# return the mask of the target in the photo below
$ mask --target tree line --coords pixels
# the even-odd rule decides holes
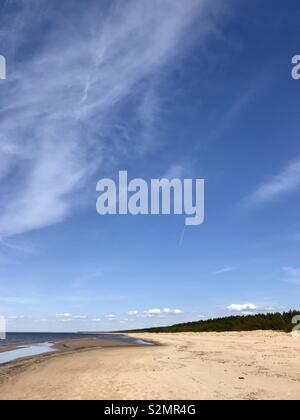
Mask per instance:
[[[156,327],[152,328],[135,330],[134,332],[212,332],[234,332],[264,330],[291,332],[295,326],[292,321],[295,316],[300,315],[300,311],[292,310],[291,311],[282,313],[277,313],[259,314],[243,316],[234,316],[204,320],[173,325],[164,327]]]

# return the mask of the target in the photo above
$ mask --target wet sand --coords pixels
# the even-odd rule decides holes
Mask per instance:
[[[250,333],[214,333],[200,334],[190,333],[168,334],[138,334],[139,338],[158,341],[159,346],[131,346],[123,342],[121,347],[114,346],[109,348],[89,349],[82,347],[82,340],[75,346],[71,343],[67,344],[66,352],[32,359],[0,367],[0,399],[50,399],[54,400],[109,399],[238,399],[246,400],[265,399],[300,399],[300,341],[287,334],[270,332],[252,332]]]

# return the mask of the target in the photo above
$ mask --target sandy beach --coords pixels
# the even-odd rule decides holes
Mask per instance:
[[[180,399],[240,399],[244,400],[267,399],[299,399],[300,391],[300,340],[293,339],[289,334],[269,332],[253,332],[249,333],[217,333],[139,334],[138,337],[147,340],[154,340],[160,345],[154,346],[116,346],[112,343],[113,347],[90,348],[87,343],[68,343],[66,352],[39,357],[13,363],[0,367],[0,399],[53,399],[73,400],[90,399]]]

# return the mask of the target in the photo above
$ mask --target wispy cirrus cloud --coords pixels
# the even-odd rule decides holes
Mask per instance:
[[[73,315],[70,313],[66,312],[61,314],[56,314],[56,319],[63,322],[80,321],[86,320],[89,318],[85,315]]]
[[[2,247],[11,250],[23,253],[32,253],[34,252],[33,248],[28,247],[28,245],[24,245],[11,242],[7,241],[0,237],[0,247]]]
[[[203,37],[211,30],[210,20],[205,12],[209,2],[205,0],[190,0],[186,2],[170,0],[152,2],[137,0],[123,2],[113,1],[103,11],[98,2],[88,8],[79,1],[69,10],[67,25],[62,5],[46,2],[44,7],[38,2],[31,0],[20,0],[13,13],[9,6],[4,7],[0,21],[1,33],[9,44],[8,53],[14,63],[5,85],[1,86],[0,117],[1,128],[0,147],[1,157],[0,181],[2,196],[0,211],[0,235],[9,236],[48,226],[62,221],[71,213],[76,197],[76,192],[83,187],[98,168],[104,167],[104,160],[110,164],[138,149],[143,150],[145,145],[136,140],[147,142],[143,129],[139,137],[136,127],[134,137],[127,127],[118,125],[118,115],[122,112],[125,102],[134,95],[138,96],[136,115],[141,126],[147,129],[153,126],[159,107],[158,96],[151,80],[157,80],[175,57],[183,51],[190,36],[193,23],[197,22]],[[35,47],[30,44],[34,33],[36,42]]]
[[[26,297],[5,296],[1,296],[3,297],[0,297],[0,303],[8,304],[25,305],[30,305],[38,303],[38,300],[32,299],[34,298]]]
[[[250,195],[245,198],[244,202],[248,205],[256,205],[271,202],[280,198],[299,189],[300,187],[300,158],[299,158],[288,164],[279,172],[275,175],[270,178],[257,187]]]
[[[233,266],[229,266],[231,267],[225,267],[221,269],[214,272],[213,274],[215,275],[219,275],[229,273],[237,270],[237,267]]]

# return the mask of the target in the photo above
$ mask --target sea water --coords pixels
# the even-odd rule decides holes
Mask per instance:
[[[120,341],[132,344],[141,345],[152,345],[143,340],[132,338],[122,334],[86,333],[7,333],[6,340],[0,340],[0,360],[0,365],[6,363],[22,358],[40,355],[56,351],[52,344],[55,343],[67,340],[78,339],[88,339],[86,338],[94,339]],[[6,347],[8,351],[4,351]],[[8,350],[12,348],[14,350]]]

